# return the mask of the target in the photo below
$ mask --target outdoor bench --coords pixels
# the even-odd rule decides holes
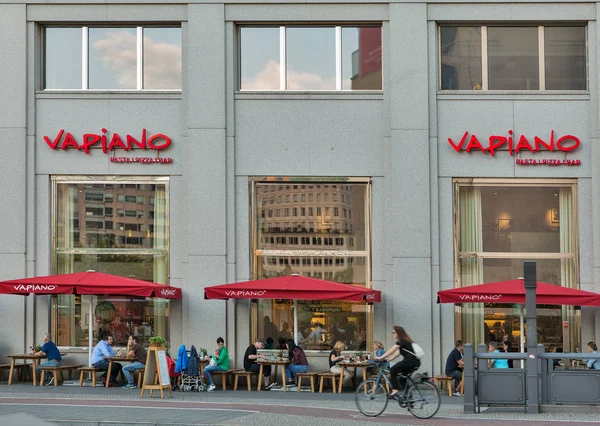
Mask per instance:
[[[19,376],[23,376],[26,375],[28,370],[31,366],[31,364],[15,364],[14,366],[14,370],[17,374],[17,379],[19,379]],[[4,372],[4,370],[7,370],[10,374],[10,370],[11,364],[0,364],[0,380],[3,380]]]
[[[211,376],[219,376],[221,381],[222,389],[224,391],[226,390],[227,384],[227,379],[228,377],[232,377],[232,374],[236,372],[245,372],[245,370],[243,369],[235,369],[231,370],[218,370],[210,372]]]
[[[248,391],[251,391],[251,377],[256,376],[260,381],[260,378],[258,378],[258,373],[254,372],[247,371],[242,369],[235,371],[232,372],[234,379],[234,391],[238,390],[237,389],[238,384],[238,380],[240,376],[244,377],[246,379]]]
[[[83,366],[78,368],[80,372],[79,382],[79,386],[82,387],[83,386],[84,374],[87,373],[91,373],[92,379],[92,383],[93,387],[96,387],[96,373],[99,372],[104,371],[98,368],[91,367],[87,367]]]
[[[58,386],[58,377],[57,373],[60,372],[60,376],[61,382],[64,381],[63,371],[69,371],[69,379],[71,379],[71,374],[73,370],[77,370],[84,365],[66,365],[64,366],[53,366],[41,367],[42,373],[40,380],[40,386],[44,386],[44,374],[47,372],[52,372],[53,376],[53,380],[54,386]]]
[[[319,388],[319,392],[322,393],[323,389],[324,381],[328,379],[330,379],[332,384],[333,392],[334,393],[338,392],[336,390],[337,387],[336,382],[340,374],[331,372],[332,371],[328,371],[324,372],[318,373],[320,380]]]
[[[300,392],[301,390],[302,377],[306,377],[310,379],[311,391],[313,394],[315,391],[315,379],[319,374],[319,372],[301,372],[299,373],[295,373],[296,379],[297,377],[298,392]]]

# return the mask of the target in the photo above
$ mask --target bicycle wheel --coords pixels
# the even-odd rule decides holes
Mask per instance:
[[[429,382],[422,382],[418,383],[414,383],[408,393],[407,409],[416,417],[422,419],[427,419],[433,417],[439,410],[441,403],[441,397],[438,388]]]
[[[358,387],[355,394],[355,402],[357,407],[362,414],[369,417],[375,417],[383,413],[387,406],[388,402],[388,395],[385,386],[381,383],[377,384],[376,379],[369,379],[362,382]]]

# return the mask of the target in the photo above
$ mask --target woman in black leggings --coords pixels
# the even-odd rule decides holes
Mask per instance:
[[[403,360],[392,366],[390,370],[391,376],[392,392],[390,393],[390,397],[395,397],[399,392],[399,387],[404,388],[406,380],[405,378],[400,378],[400,387],[398,385],[398,374],[400,373],[407,374],[416,369],[420,366],[420,361],[413,352],[412,345],[413,341],[403,328],[399,326],[394,326],[393,335],[397,341],[388,351],[381,356],[374,359],[377,361],[388,361],[394,359],[399,355],[403,355]]]

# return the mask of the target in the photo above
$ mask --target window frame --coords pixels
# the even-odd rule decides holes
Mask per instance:
[[[165,285],[169,282],[170,272],[170,178],[165,176],[93,176],[71,175],[51,175],[51,182],[51,259],[50,264],[51,270],[55,274],[59,267],[58,260],[58,254],[84,255],[97,254],[142,255],[151,256],[160,255],[165,257]],[[160,185],[164,186],[165,198],[165,211],[164,248],[100,248],[78,247],[58,247],[57,223],[58,219],[58,186],[62,184],[85,184],[89,185],[98,184],[109,184],[114,185],[127,184],[140,185],[138,184]],[[51,297],[50,309],[49,313],[52,333],[58,337],[58,323],[56,319],[57,311],[57,295]],[[167,318],[167,340],[171,325]],[[123,296],[129,299],[133,296]],[[81,346],[74,346],[74,348],[81,348]],[[171,302],[166,300],[167,304]]]
[[[583,23],[560,23],[536,24],[520,24],[508,23],[486,24],[481,25],[465,23],[459,23],[455,24],[449,23],[438,24],[437,29],[437,47],[438,91],[442,93],[458,92],[462,93],[467,92],[521,92],[529,94],[541,92],[552,93],[567,93],[571,92],[584,93],[589,93],[590,87],[590,76],[589,63],[590,59],[589,38],[588,33],[589,27],[587,22]],[[538,31],[538,67],[539,88],[535,90],[517,89],[519,90],[507,90],[489,89],[488,45],[488,27],[501,27],[506,28],[515,27],[537,27]],[[547,27],[583,27],[585,36],[586,62],[586,89],[582,90],[572,89],[554,89],[546,90],[545,65],[546,60],[545,53],[545,36],[544,29]],[[477,27],[481,29],[481,65],[482,71],[481,80],[481,89],[442,89],[442,54],[441,31],[441,27]]]
[[[245,93],[260,92],[341,92],[360,93],[377,92],[379,93],[384,91],[384,79],[383,75],[384,63],[383,48],[384,50],[383,23],[361,23],[310,25],[310,24],[293,23],[281,25],[263,25],[243,24],[237,25],[237,61],[239,65],[237,68],[237,90]],[[336,80],[335,89],[287,89],[287,61],[286,28],[333,28],[335,35],[335,76]],[[343,89],[342,48],[342,27],[357,28],[379,28],[381,32],[381,50],[382,54],[381,81],[381,89],[368,89],[362,90],[354,89]],[[279,77],[279,89],[242,89],[241,33],[243,28],[279,28],[279,64],[280,68]]]
[[[333,258],[363,258],[365,263],[365,280],[366,288],[373,288],[372,265],[372,182],[371,178],[357,177],[270,177],[259,176],[261,177],[249,177],[248,181],[250,198],[250,230],[249,234],[250,264],[250,276],[254,279],[259,279],[256,275],[258,270],[257,264],[259,256],[280,256],[280,260],[286,256],[290,258],[297,257],[303,259],[309,259],[313,261],[326,262],[328,258],[334,263]],[[349,248],[344,250],[336,249],[335,247],[323,249],[303,248],[267,249],[259,248],[259,231],[258,227],[259,209],[257,193],[257,185],[281,185],[283,182],[292,182],[300,184],[322,183],[345,184],[351,185],[356,184],[365,185],[365,246],[363,250]],[[368,348],[374,338],[374,309],[373,304],[366,304],[366,324],[365,331]],[[259,325],[256,315],[251,315],[252,319],[249,325],[251,340],[258,338],[257,332]],[[313,232],[312,238],[321,238],[317,233]],[[310,352],[320,352],[315,350],[306,350]],[[299,265],[304,264],[300,260]]]
[[[42,28],[40,56],[41,56],[41,67],[42,71],[40,77],[41,90],[49,92],[70,91],[105,92],[110,92],[114,91],[123,92],[181,92],[183,88],[161,89],[144,89],[144,61],[143,54],[144,50],[143,41],[143,33],[145,28],[178,28],[182,31],[182,27],[180,23],[154,25],[134,25],[123,23],[124,24],[104,25],[44,25]],[[89,28],[136,28],[136,89],[130,89],[110,88],[108,89],[89,89]],[[52,88],[46,88],[46,30],[49,28],[77,28],[81,29],[82,45],[81,59],[82,73],[81,77],[82,81],[82,87],[78,89]],[[180,43],[182,54],[182,78],[183,76],[183,33],[182,33]]]

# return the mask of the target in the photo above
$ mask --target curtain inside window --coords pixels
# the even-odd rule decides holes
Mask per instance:
[[[573,233],[574,228],[573,219],[573,200],[571,188],[560,188],[559,194],[560,248],[560,253],[572,253],[575,251]],[[575,347],[579,341],[578,333],[579,329],[576,325],[575,310],[574,306],[566,306],[562,305],[562,321],[569,321],[569,341],[572,348],[564,348],[574,353]],[[577,284],[576,281],[574,259],[561,259],[561,282],[562,287],[575,288]]]
[[[482,242],[482,217],[481,194],[480,187],[461,187],[460,192],[460,243],[459,252],[479,252],[483,251]],[[484,305],[480,303],[474,304],[464,304],[461,317],[463,334],[462,340],[477,345],[485,342],[484,323]],[[469,258],[461,260],[460,278],[462,287],[483,284],[483,259]]]
[[[154,269],[153,280],[157,283],[166,284],[167,280],[167,266],[166,245],[166,201],[166,195],[165,186],[161,185],[155,185],[154,219],[153,248],[162,250],[154,255]],[[166,299],[154,298],[154,319],[165,318],[168,314],[168,303]],[[167,320],[156,320],[154,324],[154,336],[166,336],[167,332],[166,328],[167,324]]]

